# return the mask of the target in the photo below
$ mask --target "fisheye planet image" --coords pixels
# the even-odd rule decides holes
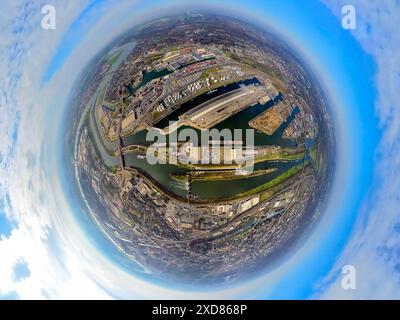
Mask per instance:
[[[193,12],[158,19],[139,25],[114,41],[91,63],[77,92],[71,132],[76,132],[73,161],[80,191],[93,219],[109,239],[143,271],[183,281],[204,283],[233,280],[257,272],[289,250],[301,233],[305,233],[320,215],[333,175],[334,144],[331,119],[319,83],[306,71],[306,67],[285,44],[263,30],[228,16]]]
[[[76,300],[151,300],[135,303],[134,314],[147,307],[147,314],[185,316],[198,312],[219,314],[233,312],[250,315],[255,310],[251,300],[303,300],[400,299],[400,217],[398,213],[400,182],[400,120],[399,105],[400,35],[397,31],[400,14],[399,1],[289,0],[188,0],[87,0],[67,1],[5,0],[1,2],[0,27],[0,300]]]

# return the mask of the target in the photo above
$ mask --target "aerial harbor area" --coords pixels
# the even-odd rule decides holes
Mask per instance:
[[[74,151],[71,163],[75,171],[78,189],[91,217],[111,242],[128,257],[138,272],[160,278],[194,284],[222,283],[252,277],[283,257],[317,221],[332,180],[335,148],[329,109],[318,82],[287,45],[259,27],[247,24],[235,18],[200,12],[160,18],[140,25],[122,35],[99,54],[82,74],[83,80],[74,97],[70,141]]]

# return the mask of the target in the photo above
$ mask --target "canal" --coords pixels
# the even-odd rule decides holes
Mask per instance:
[[[254,170],[277,168],[275,172],[255,177],[232,180],[218,181],[192,181],[192,193],[197,197],[203,199],[214,199],[230,197],[250,190],[280,175],[292,167],[301,163],[304,160],[265,162],[256,164]],[[171,179],[171,174],[184,174],[189,170],[168,164],[162,164],[150,165],[147,160],[135,153],[125,154],[125,162],[126,166],[142,169],[163,187],[173,193],[184,198],[187,196],[186,184]],[[224,86],[211,92],[203,94],[185,103],[177,110],[173,112],[156,124],[156,128],[163,128],[169,125],[169,121],[176,121],[180,115],[208,100],[228,92],[239,88],[244,85],[256,85],[260,83],[256,78],[252,78]],[[213,128],[220,129],[252,129],[248,122],[269,108],[282,99],[281,94],[275,101],[271,101],[264,105],[256,104],[245,109],[218,124]],[[287,147],[296,145],[295,141],[281,138],[283,132],[299,111],[296,106],[292,113],[273,135],[269,136],[255,129],[254,135],[255,146],[278,145]],[[95,124],[99,120],[92,110],[89,123],[91,131],[95,133],[94,137],[104,160],[108,166],[119,165],[119,158],[111,155],[107,152],[105,147],[112,149],[116,148],[116,144],[102,139]],[[150,145],[154,142],[146,139],[148,131],[144,130],[123,139],[123,146],[134,144]],[[141,83],[137,88],[144,85],[152,80],[168,74],[170,70],[164,70],[145,73]],[[189,127],[182,127],[178,129],[178,134],[183,130]],[[196,131],[200,138],[200,129]],[[246,143],[245,133],[242,138]]]

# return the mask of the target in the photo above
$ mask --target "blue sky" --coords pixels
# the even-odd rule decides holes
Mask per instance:
[[[45,70],[43,77],[43,82],[49,81],[56,71],[57,72],[73,52],[76,47],[82,39],[84,39],[85,34],[91,29],[95,20],[100,18],[107,10],[107,3],[109,6],[111,2],[107,0],[91,0],[79,15],[72,23],[65,34],[62,38],[61,43],[56,53]]]
[[[0,237],[2,236],[7,237],[10,235],[13,228],[13,223],[7,218],[6,214],[6,210],[8,210],[10,201],[8,194],[6,192],[0,199]]]
[[[357,2],[360,13],[359,28],[352,32],[342,29],[340,22],[341,1],[327,0],[325,5],[317,1],[250,1],[234,0],[230,1],[197,1],[202,5],[210,3],[215,7],[228,7],[233,13],[259,24],[264,24],[286,40],[303,58],[318,78],[332,106],[338,145],[337,174],[327,211],[316,228],[292,257],[254,283],[244,284],[228,290],[217,290],[214,296],[305,299],[331,291],[331,296],[341,297],[345,292],[330,289],[338,282],[342,263],[352,263],[355,248],[352,244],[367,227],[370,218],[375,214],[372,210],[373,205],[369,200],[379,183],[382,190],[382,182],[375,178],[378,145],[382,148],[383,131],[391,126],[390,120],[382,127],[382,115],[387,112],[384,108],[377,112],[377,102],[381,98],[382,84],[378,82],[386,42],[377,47],[382,51],[377,51],[365,43],[372,39],[378,44],[380,30],[374,27],[379,19],[369,13],[367,3]],[[48,108],[42,107],[44,127],[55,132],[57,125],[62,120],[63,108],[67,108],[68,92],[63,92],[57,85],[61,78],[72,84],[77,73],[71,72],[71,65],[83,67],[85,62],[102,48],[100,43],[97,47],[96,29],[104,20],[109,28],[106,36],[112,38],[122,31],[121,26],[138,21],[148,14],[163,10],[163,6],[180,5],[180,1],[121,2],[122,10],[113,14],[115,7],[110,1],[83,1],[79,6],[72,4],[66,8],[62,31],[52,35],[50,48],[46,52],[37,80],[42,86],[39,98]],[[50,213],[41,227],[40,241],[51,235],[53,246],[44,245],[57,256],[50,259],[49,265],[61,263],[60,269],[72,274],[63,260],[68,256],[71,263],[71,253],[62,241],[62,228],[52,232],[47,231],[62,219],[74,225],[73,232],[81,231],[79,239],[89,238],[88,243],[94,245],[98,252],[93,253],[93,261],[103,261],[105,266],[91,275],[84,267],[80,272],[84,273],[88,282],[96,275],[96,282],[101,283],[99,290],[116,297],[139,297],[141,293],[122,288],[127,279],[134,282],[136,277],[123,267],[112,246],[104,242],[95,229],[65,194],[68,187],[62,184],[50,191],[43,180],[40,185],[34,187],[38,192],[47,192],[59,200],[58,204],[66,202],[61,213]],[[16,188],[9,182],[12,207],[0,206],[0,233],[11,238],[11,228],[22,230],[23,223],[13,225],[6,219],[5,209],[10,217],[15,215],[15,221],[22,221],[18,209],[25,213],[29,205],[16,201]],[[10,278],[15,277],[15,266],[19,265],[21,284],[36,276],[33,258],[15,255],[10,263]],[[37,159],[30,171],[47,165],[43,158],[54,156],[56,137],[46,137],[46,149],[41,146],[31,152]],[[10,131],[9,144],[18,146],[19,156],[27,156],[26,141],[18,135],[18,129],[21,125]],[[56,175],[61,178],[63,168],[56,165],[50,167],[42,169],[48,173],[42,179]],[[157,297],[169,288],[155,287],[149,282],[147,296]],[[20,109],[22,120],[27,119],[31,105],[21,102]],[[373,247],[369,246],[362,257],[357,256],[357,264],[372,256]],[[185,296],[187,288],[173,287],[175,296]],[[43,212],[50,206],[51,201],[42,196],[43,201],[39,201]],[[15,291],[11,281],[7,293],[13,295]],[[55,100],[59,108],[48,113]],[[385,213],[388,218],[393,211],[393,207],[388,207]],[[384,240],[385,233],[383,229],[377,240]],[[81,275],[75,270],[76,275],[70,278],[80,279]],[[96,290],[95,284],[92,290],[86,294],[93,295]],[[3,162],[10,161],[13,155],[8,155]],[[68,296],[60,288],[59,296]],[[29,73],[29,66],[25,66],[24,73]],[[394,39],[388,38],[387,43],[392,43]],[[120,287],[109,283],[121,283]],[[97,48],[90,52],[91,45]],[[392,5],[391,0],[383,2]],[[0,296],[2,292],[0,278]],[[365,292],[365,296],[374,294]],[[359,223],[361,217],[364,224]]]

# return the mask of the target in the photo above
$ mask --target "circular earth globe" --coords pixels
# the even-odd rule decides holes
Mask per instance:
[[[200,284],[220,283],[253,277],[267,268],[277,264],[304,240],[323,211],[333,173],[334,143],[330,114],[319,83],[299,57],[287,44],[262,28],[231,17],[202,12],[195,12],[160,18],[135,27],[119,37],[97,55],[85,70],[75,96],[72,123],[73,166],[77,179],[76,184],[88,214],[101,231],[123,254],[137,272],[172,281]]]

